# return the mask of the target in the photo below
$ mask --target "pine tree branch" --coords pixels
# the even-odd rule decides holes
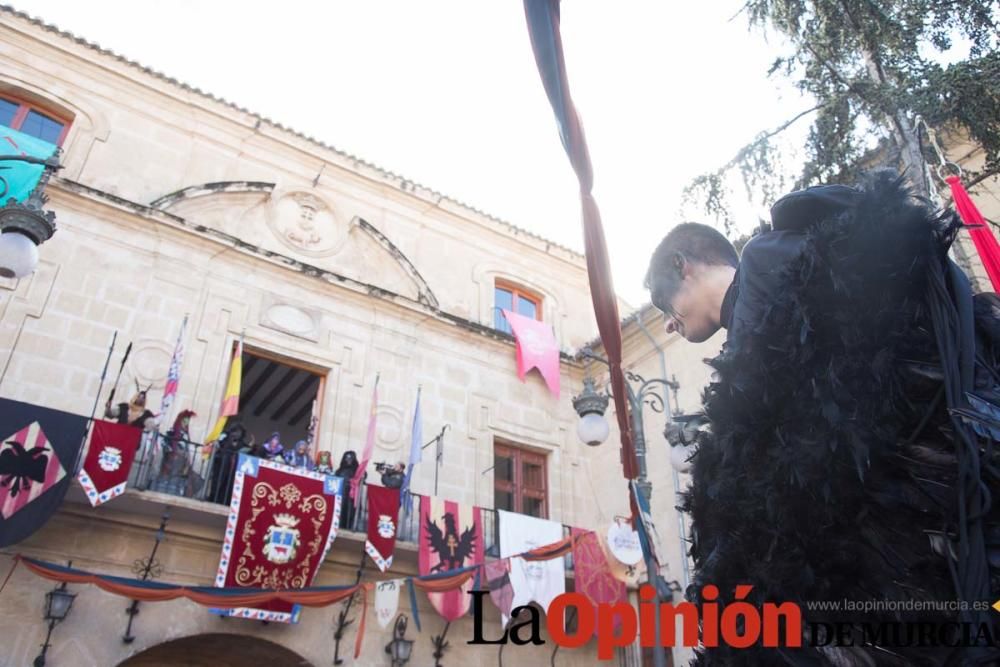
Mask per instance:
[[[726,163],[713,173],[720,175],[740,163],[745,156],[756,146],[770,139],[786,130],[803,117],[820,109],[826,106],[829,103],[821,103],[809,109],[804,110],[775,128],[759,135],[751,142],[743,147]]]

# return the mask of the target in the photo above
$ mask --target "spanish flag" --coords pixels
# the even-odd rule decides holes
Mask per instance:
[[[236,415],[239,410],[239,398],[241,389],[243,344],[241,339],[236,348],[231,364],[229,376],[218,419],[210,434],[206,438],[206,444],[214,442],[219,438],[225,426],[228,417]],[[205,447],[206,455],[211,452],[210,448]]]

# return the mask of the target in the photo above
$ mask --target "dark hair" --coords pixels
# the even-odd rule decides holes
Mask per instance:
[[[736,267],[740,259],[733,245],[724,235],[714,228],[701,223],[685,222],[674,227],[661,242],[652,255],[644,283],[646,288],[650,290],[654,305],[661,307],[672,299],[680,284],[680,278],[673,264],[674,257],[680,253],[687,262],[708,265],[720,265]]]

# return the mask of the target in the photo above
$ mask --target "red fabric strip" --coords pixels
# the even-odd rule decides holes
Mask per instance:
[[[952,175],[945,178],[951,189],[954,202],[959,214],[968,230],[981,260],[991,281],[994,292],[1000,292],[1000,244],[989,228],[984,218],[967,193],[958,176]]]

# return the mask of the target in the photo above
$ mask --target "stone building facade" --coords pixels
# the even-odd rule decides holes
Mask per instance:
[[[200,92],[11,9],[0,13],[0,99],[37,110],[64,125],[60,171],[46,187],[60,229],[41,249],[36,272],[20,281],[0,279],[0,396],[87,416],[106,399],[126,342],[133,344],[115,399],[125,400],[136,385],[149,388],[149,406],[156,411],[182,319],[187,315],[186,351],[175,408],[195,410],[190,438],[203,440],[218,414],[233,345],[240,338],[257,366],[301,389],[288,400],[317,405],[319,450],[331,451],[335,466],[343,452],[363,446],[373,383],[379,376],[376,461],[406,461],[415,396],[419,387],[427,439],[446,427],[442,462],[436,471],[432,454],[414,471],[414,491],[492,510],[497,504],[498,447],[521,452],[542,472],[532,491],[532,510],[566,525],[603,531],[628,508],[615,439],[596,449],[579,443],[571,395],[579,392],[586,369],[574,354],[596,335],[583,256],[222,100]],[[266,660],[279,664],[330,664],[338,606],[305,610],[297,626],[220,618],[189,602],[143,603],[132,627],[133,642],[124,642],[127,601],[91,587],[71,586],[78,595],[70,617],[56,628],[48,655],[50,665],[176,664],[186,656],[199,656],[200,664],[244,664]],[[162,515],[170,515],[157,555],[160,581],[210,585],[216,572],[228,508],[193,488],[176,496],[135,484],[121,497],[94,510],[74,481],[58,514],[32,537],[0,554],[0,569],[6,574],[16,552],[113,576],[134,576],[133,564],[149,555]],[[552,396],[536,372],[517,380],[514,340],[497,321],[498,288],[532,303],[538,318],[552,325],[561,349],[561,396]],[[44,594],[52,586],[21,568],[15,571],[0,599],[0,666],[30,664],[45,637]],[[672,560],[664,574],[681,585],[681,544],[660,424],[649,426],[656,517]],[[315,583],[353,584],[364,542],[364,533],[342,530]],[[452,623],[443,664],[492,662],[498,648],[469,646],[471,622]],[[433,665],[431,640],[445,625],[421,596],[422,633],[415,635],[413,665]],[[370,618],[359,665],[389,664],[384,648],[390,637]],[[552,642],[541,647],[507,647],[505,658],[515,665],[550,664]],[[403,539],[389,577],[416,574],[416,545]],[[597,664],[594,642],[576,651],[560,651],[557,663]],[[350,655],[359,612],[355,606],[339,656]],[[107,382],[100,377],[114,334],[118,340]],[[639,649],[619,652],[619,664],[641,665]],[[647,358],[650,343],[635,337],[629,352]],[[276,401],[260,399],[262,429]],[[262,379],[262,387],[278,394],[280,381]],[[489,626],[499,632],[498,619],[489,605]]]

